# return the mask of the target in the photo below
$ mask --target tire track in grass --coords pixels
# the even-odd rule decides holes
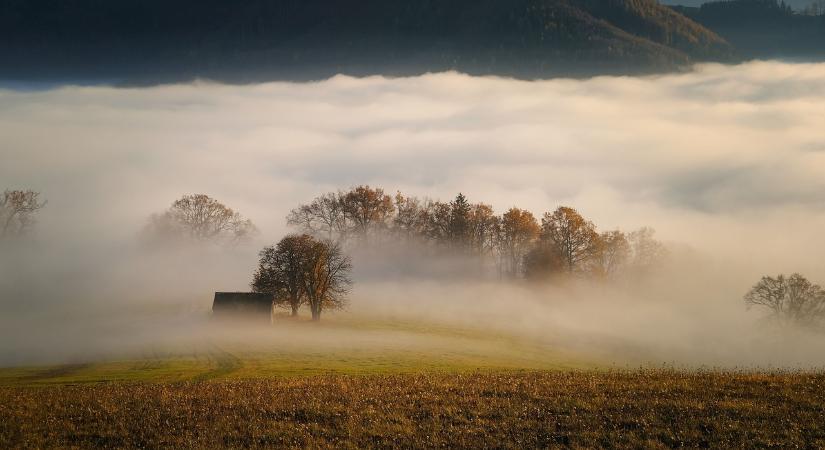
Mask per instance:
[[[229,352],[222,349],[212,342],[206,355],[210,363],[214,363],[216,367],[194,377],[194,381],[203,381],[221,378],[225,377],[241,368],[243,364],[240,358]]]
[[[62,378],[68,377],[87,368],[91,367],[91,363],[80,363],[76,364],[67,364],[49,367],[37,371],[33,373],[24,375],[18,378],[18,381],[26,383],[43,383],[58,382]]]

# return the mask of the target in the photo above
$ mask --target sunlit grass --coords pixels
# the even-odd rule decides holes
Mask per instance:
[[[450,326],[422,321],[367,318],[346,314],[330,315],[321,323],[280,318],[274,325],[286,339],[250,341],[248,336],[218,335],[187,349],[154,349],[143,357],[113,360],[95,360],[56,366],[0,369],[0,385],[35,386],[111,382],[167,382],[242,379],[329,374],[387,374],[429,371],[442,372],[463,372],[479,370],[508,370],[523,369],[546,370],[581,369],[598,367],[593,362],[561,351],[545,342],[519,338],[479,328]]]

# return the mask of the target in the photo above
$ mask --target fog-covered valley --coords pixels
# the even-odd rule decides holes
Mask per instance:
[[[354,316],[377,322],[412,321],[462,329],[485,329],[577,354],[598,363],[798,367],[822,366],[822,334],[775,326],[758,308],[747,310],[741,296],[763,275],[800,272],[814,282],[824,282],[825,162],[825,65],[755,62],[736,66],[702,65],[687,73],[645,77],[606,77],[526,81],[448,73],[399,78],[340,76],[314,83],[273,83],[233,86],[202,82],[146,88],[67,86],[43,90],[0,89],[0,189],[35,189],[48,201],[28,235],[0,241],[0,365],[58,363],[193,347],[221,337],[209,326],[208,315],[214,291],[248,291],[260,249],[291,231],[285,219],[291,209],[325,192],[361,185],[381,186],[385,191],[450,201],[460,192],[472,201],[489,203],[498,215],[515,206],[539,216],[562,205],[573,207],[603,230],[653,227],[670,257],[646,277],[600,282],[571,279],[551,284],[465,275],[462,259],[440,261],[353,251],[354,285],[347,309],[332,316],[351,324],[347,330],[306,327],[306,338],[333,347],[343,341],[367,343]],[[248,241],[235,246],[144,245],[140,237],[151,215],[162,211],[183,194],[208,193],[250,219],[259,231]],[[261,340],[274,345],[295,327],[275,328]],[[381,349],[411,345],[389,330]]]

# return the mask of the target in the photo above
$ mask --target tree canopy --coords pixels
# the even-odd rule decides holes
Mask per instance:
[[[291,211],[286,221],[304,233],[350,246],[415,245],[418,251],[446,252],[493,264],[501,276],[538,278],[552,278],[563,272],[568,275],[612,278],[627,270],[650,270],[667,255],[665,246],[655,238],[653,229],[644,227],[628,233],[618,230],[599,232],[595,224],[572,207],[562,206],[544,214],[540,225],[532,212],[514,206],[499,216],[489,204],[472,201],[462,192],[449,202],[411,196],[398,192],[391,198],[382,188],[358,186],[349,190],[323,194]]]
[[[333,241],[317,239],[307,234],[293,234],[285,237],[274,246],[265,247],[260,253],[260,261],[251,283],[253,291],[273,294],[275,304],[289,304],[293,316],[297,316],[299,308],[303,303],[309,306],[314,321],[320,320],[322,311],[341,308],[346,304],[346,297],[352,283],[350,276],[352,266],[350,258],[344,254],[339,244]]]
[[[825,291],[818,285],[811,282],[802,275],[795,273],[787,277],[781,274],[775,277],[767,276],[762,277],[744,296],[744,300],[747,305],[767,309],[773,317],[803,325],[822,325],[825,318]]]
[[[184,195],[173,203],[164,213],[152,215],[144,233],[152,239],[159,240],[189,239],[193,241],[231,243],[235,243],[244,239],[256,232],[256,228],[251,221],[217,200],[204,194]]]
[[[40,193],[32,190],[6,190],[0,198],[0,238],[10,236],[21,235],[30,230],[35,221],[35,214],[46,205],[46,201],[40,199]]]

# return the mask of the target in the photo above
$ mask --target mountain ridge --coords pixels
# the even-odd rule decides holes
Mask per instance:
[[[278,79],[324,78],[339,73],[355,75],[412,75],[429,71],[456,70],[473,74],[491,74],[530,78],[564,75],[622,74],[676,70],[697,61],[724,61],[733,58],[733,48],[717,34],[654,0],[329,0],[246,0],[232,3],[225,0],[123,0],[117,4],[103,0],[1,0],[0,11],[0,57],[13,63],[0,70],[0,78],[22,78],[47,75],[81,77],[93,71],[101,77],[180,80],[199,77],[238,82]]]

